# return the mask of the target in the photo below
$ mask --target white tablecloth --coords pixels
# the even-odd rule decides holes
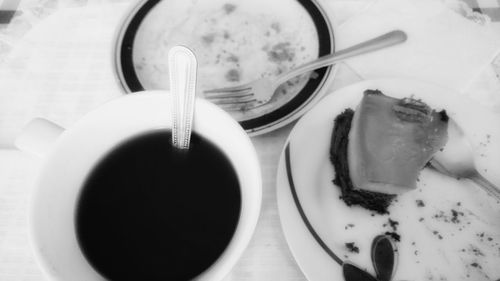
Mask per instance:
[[[12,141],[25,122],[36,116],[41,116],[68,126],[85,113],[104,101],[122,94],[109,65],[113,61],[104,59],[111,51],[110,47],[116,27],[132,0],[68,0],[64,1],[50,0],[27,0],[20,3],[20,10],[9,26],[0,28],[0,157],[0,281],[44,280],[32,255],[28,239],[27,210],[35,176],[40,166],[40,160],[11,149]],[[275,131],[252,139],[261,161],[264,181],[262,211],[253,239],[242,257],[225,280],[306,280],[295,262],[287,246],[280,224],[276,201],[275,178],[280,153],[293,124]],[[371,0],[348,1],[322,0],[334,16],[333,20],[338,27],[347,19],[370,5]],[[339,70],[331,90],[359,81],[361,77],[344,64]],[[473,82],[475,88],[482,88],[486,100],[498,85],[497,81],[491,82],[496,76],[493,67],[487,76]],[[88,36],[97,40],[84,40],[76,35],[79,31],[87,33],[89,24],[101,24],[103,28]],[[111,10],[115,13],[113,17],[102,17]],[[54,35],[51,31],[64,39],[53,41]],[[31,81],[29,85],[20,84],[24,81]],[[71,25],[61,26],[61,22]],[[500,105],[495,109],[500,110]]]

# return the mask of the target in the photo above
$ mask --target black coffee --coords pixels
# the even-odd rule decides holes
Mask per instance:
[[[90,175],[83,188],[76,211],[76,233],[81,248],[87,259],[97,271],[110,280],[190,280],[209,268],[223,252],[232,238],[240,216],[241,198],[239,184],[235,171],[225,154],[209,141],[196,134],[192,135],[191,147],[187,153],[171,147],[171,134],[167,131],[155,131],[132,139],[117,147],[100,162]]]

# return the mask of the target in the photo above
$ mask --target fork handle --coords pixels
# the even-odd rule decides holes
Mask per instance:
[[[296,76],[301,74],[307,72],[323,67],[334,64],[338,62],[354,56],[371,52],[404,42],[408,39],[406,33],[400,30],[395,30],[377,37],[350,47],[336,52],[332,54],[321,57],[313,61],[304,64],[278,77],[274,82],[276,87]]]
[[[484,177],[478,172],[469,177],[470,179],[491,195],[495,197],[498,200],[500,200],[500,189]]]

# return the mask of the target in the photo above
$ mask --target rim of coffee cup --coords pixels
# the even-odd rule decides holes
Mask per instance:
[[[80,190],[85,178],[99,160],[122,140],[148,131],[170,128],[171,120],[169,107],[170,97],[167,91],[147,91],[124,96],[111,100],[85,115],[57,138],[45,156],[37,179],[35,183],[36,187],[31,199],[29,220],[31,244],[37,260],[46,276],[53,280],[67,280],[68,275],[73,280],[102,280],[99,274],[92,268],[79,249],[74,232],[74,211]],[[239,222],[232,239],[225,251],[209,269],[198,276],[196,280],[220,280],[230,271],[248,244],[256,226],[259,214],[262,197],[262,184],[260,166],[256,152],[249,137],[237,122],[221,109],[205,100],[197,99],[193,127],[194,131],[216,144],[229,158],[237,173],[242,193],[242,203]],[[71,247],[67,253],[77,253],[78,257],[59,257],[64,263],[81,262],[78,272],[73,268],[66,273],[61,273],[61,268],[71,268],[71,263],[63,266],[52,264],[59,255],[54,248],[62,244]],[[73,225],[62,228],[66,231],[73,229],[68,242],[60,238],[57,242],[47,245],[47,241],[57,236],[62,224],[69,222]],[[69,198],[62,208],[48,203],[57,198]],[[50,220],[59,207],[71,212],[58,214],[64,221]],[[74,177],[76,172],[85,173],[78,179],[68,180],[67,177]],[[105,131],[110,129],[110,125],[115,125],[112,129],[117,135],[112,136]],[[61,188],[68,182],[78,186],[74,188]],[[107,138],[104,144],[99,140]],[[45,215],[47,221],[41,221]],[[85,135],[91,131],[93,135]],[[75,149],[81,150],[78,154]],[[77,167],[82,164],[86,167]]]

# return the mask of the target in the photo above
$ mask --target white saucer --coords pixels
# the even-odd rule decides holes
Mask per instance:
[[[398,243],[399,263],[394,280],[497,280],[500,276],[500,270],[497,266],[500,262],[500,203],[469,181],[449,178],[427,168],[422,171],[416,189],[398,197],[389,208],[390,215],[379,215],[358,206],[349,207],[341,200],[339,188],[333,184],[334,170],[329,160],[330,140],[335,117],[347,108],[356,108],[365,89],[378,89],[387,95],[399,98],[413,96],[421,99],[435,109],[446,109],[448,115],[459,123],[467,134],[474,148],[476,164],[480,172],[494,183],[500,185],[500,125],[500,115],[490,112],[455,92],[433,84],[407,80],[387,79],[364,81],[339,90],[326,97],[297,123],[290,135],[280,160],[277,178],[277,192],[279,211],[283,230],[289,246],[298,264],[308,279],[312,281],[343,280],[340,266],[346,259],[374,274],[370,259],[370,244],[375,236],[389,231],[402,235]],[[344,244],[353,242],[359,249],[359,253],[350,252]],[[289,149],[290,166],[287,172],[285,157]],[[398,223],[393,229],[389,222],[389,218]]]

